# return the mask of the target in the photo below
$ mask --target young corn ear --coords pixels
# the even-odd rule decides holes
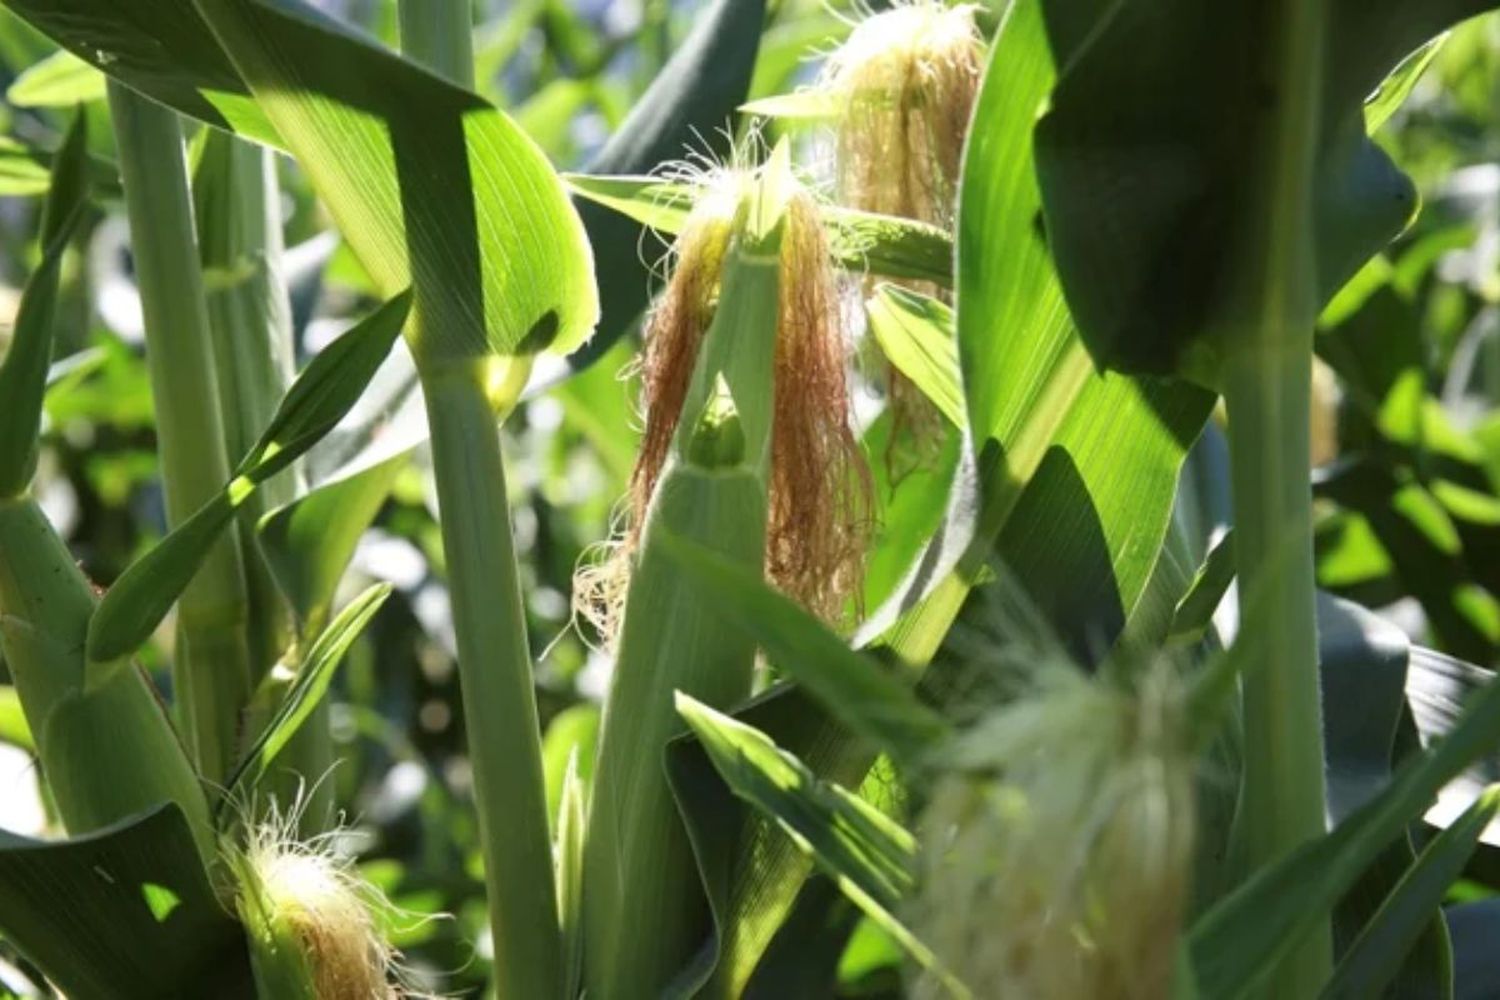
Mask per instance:
[[[835,127],[834,172],[839,202],[855,209],[919,220],[950,230],[954,226],[957,188],[965,136],[983,71],[984,43],[975,24],[975,5],[949,6],[939,0],[910,0],[860,20],[844,43],[828,57],[817,86],[840,111]],[[941,438],[945,423],[941,414],[911,381],[889,364],[886,372],[887,392],[897,431],[891,441],[912,441],[922,451]],[[909,282],[916,291],[937,296],[940,290],[926,282]]]
[[[772,399],[765,570],[772,583],[829,622],[842,623],[850,598],[858,593],[870,525],[870,480],[864,458],[849,426],[850,398],[846,375],[846,333],[827,241],[813,197],[793,181],[786,202],[780,253],[780,294],[775,321],[772,387],[753,390]],[[700,411],[686,402],[693,378],[706,378],[710,369],[700,364],[700,352],[719,305],[724,269],[736,213],[749,187],[744,173],[727,172],[713,180],[678,239],[672,276],[648,322],[641,372],[644,427],[639,455],[631,477],[625,535],[607,560],[582,568],[575,587],[576,607],[607,641],[615,637],[629,577],[631,556],[640,546],[650,506],[685,414]],[[736,405],[744,405],[744,396],[732,394]],[[701,391],[696,407],[707,402]]]
[[[235,908],[246,929],[258,995],[289,1000],[384,1000],[402,995],[392,983],[394,951],[380,933],[371,907],[382,903],[376,890],[363,881],[350,865],[327,849],[327,836],[299,842],[294,811],[283,816],[273,810],[270,818],[249,828],[244,846],[229,845],[223,852],[235,884]]]
[[[859,518],[853,517],[855,444],[848,430],[841,338],[815,205],[791,176],[786,148],[780,146],[759,174],[732,180],[719,189],[735,195],[700,207],[682,242],[675,275],[651,324],[646,372],[647,437],[635,476],[631,530],[615,557],[628,579],[618,637],[616,669],[605,709],[584,854],[584,968],[588,996],[657,997],[705,938],[709,925],[692,853],[663,770],[666,743],[684,729],[672,704],[680,690],[707,704],[726,708],[750,694],[755,644],[725,622],[713,599],[685,578],[661,539],[687,537],[759,572],[830,616],[837,614],[857,574]]]
[[[1048,665],[1017,700],[982,718],[960,736],[945,760],[951,772],[939,782],[922,821],[922,891],[911,916],[922,937],[977,996],[1067,1000],[1078,997],[1157,998],[1170,995],[1193,857],[1195,813],[1192,752],[1185,711],[1185,689],[1171,666],[1155,666],[1130,679],[1085,675],[1070,663]]]

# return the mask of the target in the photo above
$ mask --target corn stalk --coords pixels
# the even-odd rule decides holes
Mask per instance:
[[[108,87],[146,329],[148,366],[152,385],[168,528],[175,528],[218,493],[229,474],[220,398],[194,226],[182,132],[175,114],[111,80]],[[251,672],[246,633],[248,606],[238,539],[230,534],[216,544],[178,605],[178,639],[173,674],[185,735],[200,770],[209,780],[222,780],[232,765],[238,736],[239,714],[250,694]]]

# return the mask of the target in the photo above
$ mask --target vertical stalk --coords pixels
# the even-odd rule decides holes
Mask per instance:
[[[496,995],[502,1000],[549,1000],[563,993],[562,952],[530,650],[510,516],[498,424],[490,392],[495,359],[483,358],[422,369],[445,556],[447,560],[466,726],[485,869],[494,954]],[[460,86],[473,87],[472,26],[470,0],[402,0],[400,8],[403,49]]]
[[[1313,216],[1313,187],[1322,85],[1324,0],[1278,0],[1263,14],[1272,43],[1256,86],[1267,98],[1254,124],[1260,165],[1247,199],[1231,312],[1223,390],[1228,410],[1242,642],[1253,640],[1253,661],[1244,677],[1245,761],[1238,834],[1251,870],[1273,862],[1326,830],[1324,772],[1312,549],[1309,418],[1312,341],[1317,309]],[[1325,922],[1270,978],[1266,996],[1317,996],[1331,971],[1331,935]]]
[[[147,359],[153,392],[168,527],[175,527],[217,493],[229,476],[220,403],[192,214],[182,133],[176,114],[111,80],[109,94],[147,336]],[[245,632],[246,598],[238,540],[232,533],[216,544],[178,604],[180,646],[174,657],[174,683],[189,745],[205,779],[222,780],[232,764],[239,712],[249,696],[250,674]]]
[[[228,456],[234,462],[245,454],[269,423],[295,372],[290,301],[281,268],[284,249],[280,215],[280,190],[273,153],[220,132],[210,131],[204,138],[194,177],[194,202]],[[243,717],[246,739],[266,722],[288,690],[297,664],[290,662],[266,691],[266,674],[293,646],[295,625],[304,630],[302,638],[308,642],[323,622],[295,622],[261,552],[256,527],[263,514],[296,499],[304,491],[300,470],[296,465],[265,482],[239,513],[237,528],[243,557],[249,614],[248,643],[255,702]],[[268,781],[269,796],[284,815],[299,798],[299,830],[307,836],[322,832],[334,816],[333,787],[324,778],[334,761],[326,698],[293,737]]]
[[[482,362],[423,377],[433,460],[451,593],[466,725],[485,866],[495,957],[497,995],[505,1000],[544,1000],[561,995],[561,954],[536,707],[523,604],[510,521],[498,427],[486,389]]]

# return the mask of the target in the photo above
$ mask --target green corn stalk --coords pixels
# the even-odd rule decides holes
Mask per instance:
[[[1326,7],[1322,0],[1283,0],[1271,16],[1280,31],[1259,84],[1277,96],[1256,126],[1263,130],[1256,189],[1245,213],[1229,313],[1237,328],[1228,331],[1223,387],[1228,413],[1242,634],[1254,638],[1257,661],[1244,677],[1244,779],[1237,824],[1245,859],[1253,871],[1277,860],[1325,830],[1325,789],[1315,615],[1309,456],[1310,362],[1317,309],[1313,190]],[[1327,979],[1332,967],[1332,940],[1326,923],[1276,972],[1268,996],[1313,996]]]
[[[229,472],[219,393],[187,178],[185,148],[176,114],[111,81],[108,86],[147,337],[147,358],[157,417],[158,443],[169,528],[177,526],[218,493]],[[250,695],[251,672],[246,633],[248,602],[238,539],[229,534],[217,543],[178,605],[179,647],[174,658],[174,681],[186,736],[201,773],[210,780],[222,781],[231,766],[238,736],[239,713]]]
[[[177,803],[185,813],[205,861],[212,857],[213,845],[206,799],[190,762],[149,682],[139,670],[123,670],[97,690],[86,691],[84,645],[96,601],[91,585],[28,491],[36,456],[61,258],[83,205],[84,123],[80,114],[58,156],[42,227],[44,254],[23,295],[11,349],[0,369],[0,393],[7,402],[0,410],[0,644],[54,800],[66,829],[76,834],[104,827],[168,800]]]
[[[639,554],[628,589],[614,676],[605,708],[588,822],[584,875],[585,980],[588,996],[656,997],[701,943],[709,927],[689,843],[663,770],[666,743],[685,729],[674,708],[674,692],[682,691],[708,704],[726,708],[750,694],[755,644],[726,624],[712,597],[685,576],[659,540],[664,536],[685,537],[711,547],[757,573],[763,568],[777,322],[785,151],[784,146],[767,169],[767,179],[742,208],[741,231],[726,256],[719,307],[703,342],[668,461],[648,510]]]
[[[280,188],[272,153],[213,129],[203,132],[194,172],[194,205],[228,455],[236,461],[247,453],[271,419],[295,372],[290,303],[281,271],[283,243],[279,213]],[[237,530],[242,551],[249,611],[250,664],[256,688],[243,719],[242,731],[248,738],[269,720],[296,675],[296,628],[304,639],[316,634],[322,622],[296,623],[261,551],[256,528],[263,515],[298,498],[304,486],[295,465],[262,484],[239,512]],[[320,702],[263,786],[283,815],[298,801],[299,826],[304,834],[318,833],[334,816],[333,787],[323,779],[334,761],[327,702]]]
[[[531,657],[496,414],[513,406],[531,366],[528,357],[445,356],[436,344],[459,341],[458,331],[426,329],[422,289],[418,286],[412,342],[425,397],[445,557],[448,569],[464,709],[488,893],[497,995],[506,1000],[542,1000],[563,995],[564,969]],[[471,9],[467,0],[402,0],[401,24],[407,52],[462,86],[473,87]]]

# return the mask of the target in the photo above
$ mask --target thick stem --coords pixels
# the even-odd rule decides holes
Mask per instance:
[[[180,127],[176,114],[111,81],[109,93],[146,329],[148,366],[153,390],[160,461],[169,527],[176,527],[221,489],[229,474],[214,363]],[[216,544],[178,604],[179,635],[185,645],[174,656],[174,682],[189,744],[205,779],[222,780],[231,765],[236,741],[238,716],[250,693],[250,669],[245,635],[246,597],[238,540],[232,533]]]
[[[222,133],[206,134],[194,179],[194,202],[219,381],[227,451],[232,461],[243,457],[269,423],[295,372],[290,302],[282,270],[283,243],[280,214],[280,188],[272,152]],[[275,707],[263,704],[267,672],[288,653],[294,637],[293,615],[261,553],[256,526],[265,513],[296,499],[304,491],[300,470],[296,465],[267,481],[241,509],[237,526],[244,563],[249,612],[248,645],[259,718],[244,717],[244,741],[251,738]],[[325,831],[335,815],[332,783],[324,779],[333,763],[327,699],[323,699],[290,742],[264,786],[268,801],[284,815],[297,803],[300,832],[308,836]],[[305,643],[322,623],[303,623]],[[275,693],[284,697],[288,684],[272,681]]]
[[[1240,845],[1252,870],[1276,861],[1326,829],[1324,773],[1312,547],[1309,422],[1312,339],[1317,310],[1313,220],[1313,191],[1322,71],[1324,8],[1323,0],[1282,0],[1265,13],[1273,44],[1257,85],[1268,98],[1254,127],[1261,167],[1245,200],[1246,216],[1235,260],[1237,283],[1229,303],[1224,390],[1228,410],[1242,641],[1254,641],[1244,681],[1244,776],[1239,818]],[[1267,996],[1316,996],[1331,971],[1331,936],[1326,922],[1270,979]]]
[[[426,374],[424,382],[444,546],[450,584],[465,716],[494,939],[496,991],[501,1000],[547,1000],[561,994],[561,952],[536,705],[522,594],[511,529],[498,427],[486,390],[482,363]]]

